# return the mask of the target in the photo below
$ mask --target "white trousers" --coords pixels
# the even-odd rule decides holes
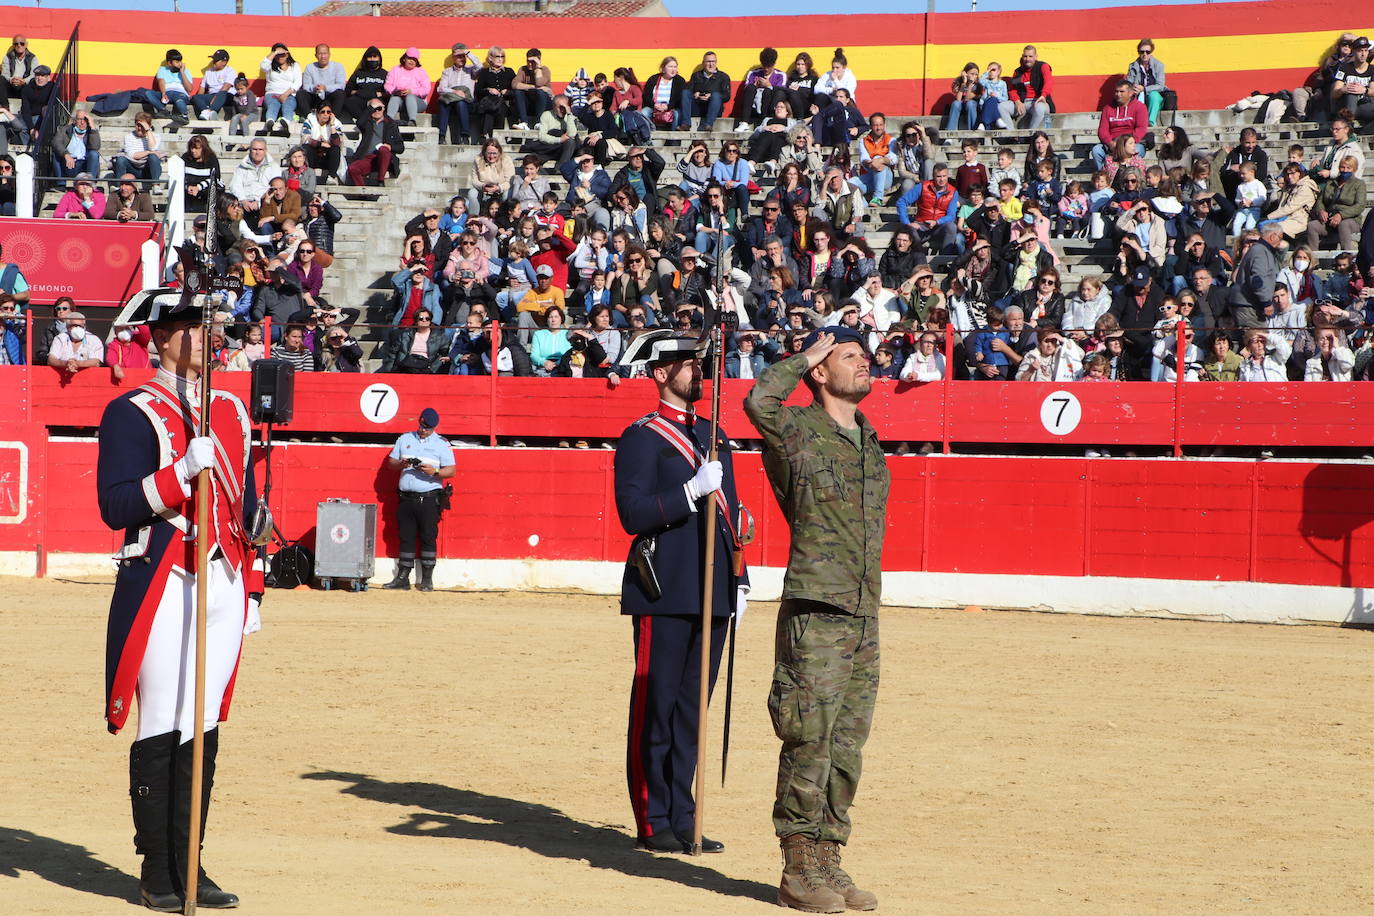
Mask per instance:
[[[137,683],[139,717],[137,740],[179,730],[182,744],[193,739],[196,632],[194,621],[196,601],[196,578],[191,574],[173,567],[152,624]],[[243,577],[234,573],[223,560],[209,562],[204,731],[217,727],[221,703],[238,659],[243,638],[245,598]]]

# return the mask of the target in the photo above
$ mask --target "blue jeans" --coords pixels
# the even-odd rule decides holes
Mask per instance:
[[[460,100],[449,103],[439,102],[437,106],[437,125],[439,140],[442,144],[446,132],[452,123],[451,142],[457,144],[460,138],[469,139],[471,135],[470,122],[470,105],[467,101]]]
[[[979,122],[988,128],[994,128],[999,117],[1001,117],[1000,104],[998,99],[991,97],[986,97],[981,104],[981,109],[979,115]]]
[[[511,94],[514,98],[516,114],[518,120],[527,124],[531,129],[535,128],[542,113],[550,107],[550,97],[540,89],[532,90],[512,90]]]
[[[958,130],[962,114],[967,122],[969,130],[975,128],[979,122],[980,112],[980,103],[976,100],[956,101],[951,103],[945,125],[945,130],[949,131]]]
[[[134,98],[141,100],[158,112],[166,111],[169,106],[178,114],[185,116],[190,106],[190,100],[187,95],[179,93],[167,93],[168,102],[165,106],[162,102],[162,95],[153,89],[143,89],[134,94]]]
[[[149,180],[159,180],[162,173],[162,162],[156,155],[151,155],[140,165],[121,155],[114,157],[112,161],[113,174],[117,177],[129,172],[138,178]]]
[[[230,97],[231,93],[224,91],[208,94],[199,94],[192,99],[192,104],[197,115],[207,110],[219,113],[227,103]]]
[[[695,248],[704,255],[716,255],[716,241],[718,237],[723,238],[722,249],[727,250],[733,245],[734,239],[728,232],[710,233],[700,231],[695,234]]]
[[[747,183],[728,189],[722,189],[727,202],[733,202],[733,207],[738,210],[741,219],[749,213],[749,191]]]
[[[722,113],[726,99],[725,93],[711,92],[707,100],[689,99],[690,112],[693,116],[702,117],[699,130],[709,130]]]
[[[1098,170],[1102,170],[1105,166],[1106,158],[1108,154],[1108,147],[1103,144],[1099,143],[1093,146],[1090,155]],[[1146,150],[1143,145],[1137,142],[1135,145],[1135,152],[1137,156],[1143,156]]]
[[[53,175],[62,178],[71,178],[83,171],[95,177],[99,176],[100,155],[96,152],[88,151],[83,161],[78,161],[74,167],[66,167],[64,154],[54,151],[52,158]]]
[[[289,121],[294,121],[297,104],[296,96],[292,93],[284,102],[271,94],[267,96],[264,104],[265,120],[269,122],[284,118]]]
[[[894,171],[890,168],[879,171],[868,171],[861,174],[859,179],[867,198],[871,200],[877,198],[885,200],[893,182]]]

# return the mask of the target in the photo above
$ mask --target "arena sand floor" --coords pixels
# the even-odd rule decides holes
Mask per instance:
[[[1374,703],[1370,702],[1374,633],[1350,630],[1004,613],[883,609],[883,685],[846,864],[889,913],[1352,913],[1374,909],[1368,856],[1374,845]],[[775,604],[753,605],[740,633],[729,780],[722,790],[714,752],[707,832],[728,844],[726,854],[692,859],[635,852],[623,771],[625,718],[631,669],[630,628],[610,599],[559,594],[393,593],[272,592],[264,610],[264,629],[247,642],[232,717],[225,730],[204,858],[214,878],[242,897],[244,914],[575,913],[770,914],[781,862],[769,819],[777,749],[766,712]],[[127,736],[110,737],[101,720],[104,621],[110,583],[3,579],[4,754],[0,754],[0,912],[128,915],[138,892],[127,792]]]

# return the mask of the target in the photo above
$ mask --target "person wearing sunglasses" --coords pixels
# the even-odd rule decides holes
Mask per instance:
[[[1155,49],[1154,42],[1150,39],[1141,39],[1137,46],[1137,57],[1127,68],[1125,80],[1129,83],[1136,99],[1146,105],[1148,116],[1148,125],[1153,128],[1157,123],[1167,90],[1164,64],[1154,55]]]
[[[27,37],[21,35],[16,35],[0,63],[0,78],[3,78],[8,99],[12,100],[20,98],[20,91],[33,77],[33,72],[39,64],[38,57],[29,49]]]
[[[383,186],[386,178],[400,173],[398,157],[404,153],[405,145],[396,122],[386,116],[385,108],[381,101],[374,99],[366,104],[366,118],[359,123],[359,140],[347,170],[349,183],[355,186]]]

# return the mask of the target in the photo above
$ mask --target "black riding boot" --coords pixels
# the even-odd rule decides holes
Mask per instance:
[[[134,742],[130,750],[130,793],[135,831],[135,849],[143,858],[140,877],[140,896],[142,905],[159,912],[182,912],[182,901],[171,878],[170,837],[172,770],[180,733],[172,732]]]
[[[398,563],[394,579],[383,586],[384,589],[407,590],[411,589],[410,580],[410,576],[413,565],[408,563]]]
[[[172,877],[174,884],[179,890],[184,888],[189,832],[193,742],[189,741],[178,747],[174,780],[174,809],[172,821],[172,849],[171,860],[174,865]],[[204,746],[200,830],[199,840],[203,844],[214,778],[218,745],[218,729],[214,728],[204,735]],[[240,903],[237,896],[222,890],[207,876],[202,865],[199,870],[197,897],[197,906],[214,909],[236,907]]]
[[[421,577],[417,587],[419,591],[428,592],[433,590],[432,576],[435,565],[433,561],[426,562],[422,561],[420,566],[421,572]]]

